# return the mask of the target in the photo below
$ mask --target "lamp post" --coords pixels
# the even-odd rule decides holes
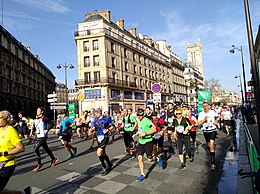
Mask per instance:
[[[67,68],[70,67],[68,68],[72,69],[75,67],[71,64],[68,64],[67,66],[66,61],[64,65],[62,64],[57,65],[57,68],[60,69],[63,67],[64,69],[65,85],[65,91],[66,89],[65,93],[66,92],[65,96],[66,106],[66,110],[68,110],[68,95],[67,80]]]
[[[244,65],[243,52],[242,45],[239,50],[239,48],[238,48],[234,45],[232,45],[232,50],[231,48],[230,53],[233,53],[231,54],[235,53],[235,50],[237,50],[241,52],[241,58],[242,68],[244,87],[244,93],[245,91],[244,96],[244,102],[247,103],[247,101],[246,92],[247,92],[246,85],[245,70]]]
[[[240,80],[240,85],[239,85],[241,89],[242,103],[243,105],[244,103],[244,98],[242,86],[242,83],[240,73],[237,77],[236,75],[235,78],[239,78]]]

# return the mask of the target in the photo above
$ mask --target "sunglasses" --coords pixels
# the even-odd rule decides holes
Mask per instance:
[[[181,115],[183,113],[176,113],[176,115]]]

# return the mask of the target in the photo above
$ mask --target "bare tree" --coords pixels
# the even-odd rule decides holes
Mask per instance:
[[[220,80],[212,78],[213,79],[205,80],[205,89],[210,90],[211,94],[215,94],[219,92],[220,91],[222,87],[220,83]]]
[[[213,79],[205,80],[205,89],[210,90],[211,96],[211,102],[214,102],[215,101],[215,97],[218,95],[216,94],[220,92],[222,87],[220,83],[220,80],[219,80],[212,78]]]

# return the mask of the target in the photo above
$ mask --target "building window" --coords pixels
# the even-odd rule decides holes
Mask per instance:
[[[143,74],[142,69],[142,67],[139,67],[140,76],[141,75]]]
[[[134,95],[136,100],[144,100],[144,93],[139,92],[135,92]]]
[[[84,57],[84,67],[90,67],[90,58],[91,57],[88,56]]]
[[[19,55],[18,47],[15,47],[15,55],[19,56],[17,55]]]
[[[98,40],[93,40],[93,49],[94,51],[99,49],[98,46]]]
[[[129,84],[129,76],[127,75],[125,77],[125,81],[127,87]]]
[[[7,47],[10,51],[11,49],[11,41],[9,40],[7,40]]]
[[[94,63],[94,66],[99,66],[99,57],[100,56],[97,55],[93,56],[94,61],[93,59]]]
[[[86,53],[87,52],[90,50],[89,41],[84,41],[83,44],[83,49]]]
[[[149,70],[145,69],[145,74],[146,78],[148,75],[148,71]]]
[[[7,68],[6,69],[6,75],[10,80],[11,78],[11,69]]]
[[[111,89],[111,98],[114,99],[120,99],[120,90]]]
[[[133,53],[133,61],[136,61],[136,55],[137,54]]]
[[[132,99],[133,98],[132,95],[132,91],[124,91],[124,99]]]
[[[116,58],[114,57],[112,57],[112,67],[115,68],[116,66]]]
[[[137,65],[134,65],[134,74],[137,74]]]
[[[140,86],[142,89],[143,85],[143,79],[140,79]]]
[[[115,84],[116,83],[117,75],[114,71],[112,74],[112,83]]]
[[[28,56],[28,64],[31,65],[31,60]]]
[[[89,72],[85,72],[84,74],[85,80],[85,84],[90,84],[91,80],[91,73]]]
[[[96,72],[94,72],[94,83],[100,83],[100,72],[98,71]]]
[[[138,87],[138,78],[134,78],[134,82],[137,87]]]
[[[127,53],[128,55],[127,49],[124,48],[124,57],[127,58]]]
[[[22,56],[22,60],[25,60],[25,53],[23,51]]]
[[[114,53],[115,53],[115,51],[116,47],[114,43],[111,42],[111,52]]]
[[[129,69],[129,67],[128,62],[125,62],[125,71],[128,71]]]

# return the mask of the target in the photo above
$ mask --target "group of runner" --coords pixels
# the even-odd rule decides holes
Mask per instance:
[[[215,139],[217,138],[218,130],[223,127],[225,131],[229,136],[235,114],[234,109],[230,110],[227,107],[211,106],[206,102],[203,105],[203,110],[199,115],[197,110],[193,108],[181,107],[174,107],[172,103],[168,104],[167,111],[163,109],[158,112],[153,111],[150,107],[146,107],[146,110],[138,109],[135,114],[131,108],[116,112],[115,112],[110,116],[106,110],[103,115],[100,109],[92,110],[85,119],[85,123],[87,123],[88,129],[86,135],[87,136],[91,137],[92,141],[90,148],[92,148],[96,139],[98,144],[97,154],[102,165],[102,174],[105,175],[112,169],[112,165],[105,151],[106,146],[109,141],[109,136],[113,135],[115,131],[122,135],[123,137],[125,148],[131,158],[137,157],[141,174],[136,181],[141,181],[145,179],[143,157],[145,153],[148,160],[152,162],[157,161],[160,168],[162,168],[162,156],[166,149],[167,150],[175,155],[175,148],[177,148],[179,157],[181,164],[179,169],[184,170],[186,167],[186,159],[193,163],[195,152],[198,147],[196,140],[196,131],[200,127],[204,135],[210,157],[210,166],[211,170],[216,170],[215,157]],[[168,138],[168,144],[167,149],[164,145],[164,137],[166,134]],[[84,129],[87,124],[81,124],[80,130]],[[88,120],[89,116],[92,118]]]

